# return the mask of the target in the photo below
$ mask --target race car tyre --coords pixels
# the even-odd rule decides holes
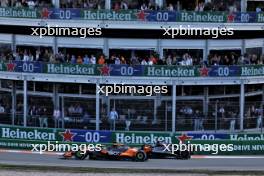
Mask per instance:
[[[145,153],[140,151],[136,153],[135,160],[138,161],[143,161],[147,160],[147,157]]]
[[[182,151],[181,154],[181,159],[190,159],[191,155],[190,157],[190,152],[188,151]]]
[[[75,154],[75,159],[83,160],[88,156],[86,154],[81,152],[82,151],[77,151]]]

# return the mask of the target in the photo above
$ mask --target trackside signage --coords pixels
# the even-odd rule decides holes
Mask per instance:
[[[260,66],[242,66],[241,69],[241,76],[263,76],[264,74],[264,66],[262,65],[258,65]]]
[[[129,21],[136,20],[135,12],[131,10],[127,11],[121,11],[103,10],[93,10],[95,11],[87,10],[83,10],[83,19],[88,20],[103,20],[120,21]]]
[[[37,18],[39,17],[38,12],[38,10],[37,9],[33,9],[17,8],[0,8],[0,17],[5,17],[22,18]]]
[[[47,64],[46,67],[46,71],[47,73],[58,74],[65,74],[82,75],[95,75],[96,69],[97,68],[96,65],[87,65],[69,64]]]
[[[127,133],[119,132],[115,132],[117,133],[113,133],[113,142],[129,144],[153,144],[157,142],[158,141],[163,141],[167,143],[172,143],[173,141],[173,136],[169,136],[171,135],[168,133],[135,133],[125,132]]]
[[[11,139],[30,140],[35,140],[48,141],[52,141],[56,140],[56,131],[49,130],[45,129],[29,128],[11,127],[1,127],[0,139],[1,138],[7,139]]]
[[[215,13],[209,12],[181,12],[179,15],[178,21],[183,22],[215,22],[213,23],[220,22],[225,22],[226,20],[226,18],[225,13],[221,13],[213,12]]]
[[[159,77],[193,77],[198,76],[198,72],[196,67],[182,67],[164,66],[148,66],[146,67],[145,68],[145,76],[149,76],[154,77],[158,76]]]
[[[231,134],[230,136],[230,140],[233,141],[264,141],[264,135],[262,134]]]

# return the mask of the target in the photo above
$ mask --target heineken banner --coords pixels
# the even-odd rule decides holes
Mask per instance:
[[[0,139],[13,139],[26,140],[47,141],[74,142],[78,142],[103,143],[107,143],[111,142],[112,138],[111,132],[105,131],[82,130],[68,129],[60,129],[44,128],[46,129],[40,128],[19,127],[17,126],[0,126]]]
[[[0,126],[0,148],[32,149],[32,144],[47,144],[48,142],[55,143],[65,143],[88,144],[88,143],[109,145],[116,142],[134,146],[140,146],[144,144],[154,144],[158,141],[162,141],[168,144],[179,144],[179,141],[190,144],[197,144],[198,150],[193,153],[195,154],[216,154],[215,152],[216,148],[218,155],[236,155],[259,154],[264,154],[264,135],[260,133],[240,133],[236,134],[220,133],[197,133],[193,132],[181,133],[157,132],[129,132],[119,131],[115,132],[107,131],[80,130],[76,129],[64,129],[34,128],[14,126]],[[222,151],[218,150],[217,146],[223,147],[223,143],[230,149],[227,151]]]
[[[181,12],[171,11],[153,11],[145,10],[147,11],[137,10],[117,10],[119,11],[111,10],[98,10],[76,9],[68,9],[46,8],[35,9],[23,8],[12,8],[0,7],[0,17],[24,18],[28,18],[37,19],[35,18],[44,19],[55,19],[68,20],[72,19],[81,20],[98,20],[121,21],[133,21],[166,22],[195,22],[218,23],[264,23],[264,13],[246,12],[241,13],[239,12],[235,13],[219,12],[203,12],[185,11]]]
[[[24,140],[43,141],[54,141],[58,140],[58,130],[56,129],[51,129],[33,128],[18,127],[6,126],[1,126],[0,129],[1,129],[0,134],[0,139],[15,139]]]
[[[31,73],[41,73],[56,74],[75,75],[108,76],[134,76],[157,77],[182,77],[180,78],[189,77],[230,77],[234,76],[238,77],[247,76],[264,76],[264,65],[256,65],[234,66],[216,66],[208,67],[186,66],[178,66],[156,65],[151,66],[141,65],[136,65],[132,66],[128,65],[116,65],[112,64],[108,65],[79,64],[56,64],[36,62],[31,62],[14,61],[6,63],[0,62],[0,71],[18,72]]]
[[[215,13],[209,12],[180,12],[178,16],[178,20],[176,21],[183,22],[203,22],[222,23],[227,22],[227,15],[223,12],[213,12]]]
[[[97,65],[89,65],[71,64],[46,64],[45,71],[45,73],[60,74],[64,74],[81,75],[98,75]]]
[[[255,65],[253,66],[242,66],[241,68],[241,72],[240,76],[264,76],[264,65]]]
[[[133,10],[122,10],[118,11],[108,10],[84,10],[83,9],[81,18],[85,20],[103,20],[120,21],[136,21],[137,19],[137,11]]]
[[[199,76],[199,72],[197,68],[195,67],[184,66],[184,67],[165,66],[164,66],[145,66],[145,76],[152,77],[194,77]]]
[[[21,18],[31,18],[35,19],[37,18],[41,18],[41,13],[39,9],[20,8],[12,8],[0,7],[0,17],[4,17]]]

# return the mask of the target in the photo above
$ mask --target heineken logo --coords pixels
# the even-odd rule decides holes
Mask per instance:
[[[241,67],[241,76],[259,76],[264,75],[264,66],[260,67],[256,67],[252,66],[253,67]]]
[[[26,9],[18,8],[20,9],[12,8],[0,8],[0,16],[2,17],[6,17],[23,18],[36,18],[38,17],[37,12],[37,10]]]
[[[171,77],[194,77],[195,75],[195,68],[181,67],[147,67],[147,76],[154,76]]]
[[[180,21],[185,22],[224,22],[225,20],[224,16],[223,14],[209,13],[211,12],[205,13],[206,12],[201,13],[193,12],[182,12],[180,16]]]
[[[256,135],[249,135],[245,134],[243,135],[233,134],[235,135],[230,135],[230,140],[245,141],[253,140],[256,141],[262,140],[263,141],[264,139],[264,135],[262,134],[258,135],[254,134]]]
[[[132,11],[119,12],[115,11],[95,11],[85,10],[83,11],[84,19],[91,20],[105,20],[122,21],[131,21],[132,19]]]
[[[87,75],[94,75],[95,73],[94,67],[93,66],[83,65],[71,65],[55,64],[47,64],[47,73],[62,74],[70,74]]]
[[[258,23],[263,22],[264,22],[264,13],[258,13],[257,16],[257,22],[260,22]]]
[[[127,133],[115,133],[115,142],[119,143],[132,144],[152,144],[157,142],[158,141],[163,141],[170,144],[172,143],[172,138],[168,136],[162,136],[155,134],[145,134]]]
[[[51,133],[40,131],[36,129],[28,130],[23,130],[18,128],[16,129],[9,128],[7,127],[3,127],[1,131],[1,138],[16,139],[36,140],[43,140],[47,141],[56,140],[55,135],[55,133]]]

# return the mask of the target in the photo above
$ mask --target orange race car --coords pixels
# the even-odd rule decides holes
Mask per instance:
[[[145,151],[137,148],[126,146],[128,145],[120,144],[114,144],[111,146],[102,148],[100,151],[88,151],[84,153],[80,152],[82,151],[72,152],[68,152],[64,153],[63,157],[66,158],[70,158],[74,156],[77,159],[83,160],[87,158],[89,159],[100,160],[124,160],[141,161],[145,161],[148,159],[147,155]]]

